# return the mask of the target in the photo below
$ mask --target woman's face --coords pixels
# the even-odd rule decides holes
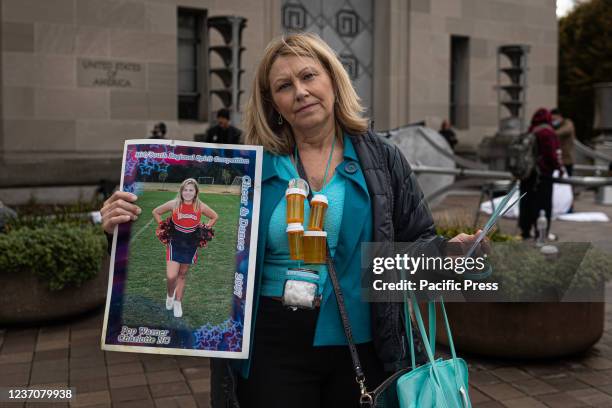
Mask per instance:
[[[194,199],[196,194],[196,190],[194,186],[191,184],[187,184],[183,189],[181,194],[183,201],[189,202],[193,200]]]
[[[284,120],[290,124],[294,131],[307,130],[322,126],[334,121],[334,106],[335,98],[332,81],[330,77],[318,61],[308,57],[290,56],[281,56],[276,59],[271,68],[269,75],[270,90],[275,107]]]

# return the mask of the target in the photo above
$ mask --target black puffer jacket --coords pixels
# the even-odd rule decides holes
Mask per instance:
[[[414,174],[405,158],[396,146],[390,144],[371,132],[361,136],[350,136],[364,175],[372,203],[373,241],[385,243],[398,242],[413,242],[421,249],[425,247],[429,255],[442,254],[446,240],[435,235],[435,229],[430,210]],[[398,370],[409,366],[410,361],[404,325],[403,304],[394,302],[371,303],[372,335],[376,351],[385,368],[390,374]],[[239,408],[236,394],[236,373],[231,370],[227,361],[222,359],[211,359],[211,396],[213,408]],[[423,362],[423,348],[417,344],[417,351]]]

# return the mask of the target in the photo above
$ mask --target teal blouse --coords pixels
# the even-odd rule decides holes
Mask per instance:
[[[325,220],[325,229],[332,257],[335,258],[345,206],[345,199],[354,189],[362,193],[351,196],[358,201],[354,204],[370,209],[370,199],[350,138],[344,137],[344,160],[338,167],[332,179],[319,193],[325,194],[330,203]],[[287,226],[285,215],[287,210],[286,200],[281,199],[273,210],[268,228],[261,289],[261,296],[282,296],[286,269],[299,266],[297,262],[289,259],[289,247],[285,230]],[[352,256],[356,261],[344,274],[338,273],[356,344],[371,341],[369,305],[361,301],[360,248],[358,244]],[[346,339],[340,318],[332,285],[329,279],[326,265],[306,265],[307,268],[319,270],[319,284],[322,300],[314,340],[314,346],[340,345],[346,343]],[[289,156],[272,156],[273,163],[277,176],[286,183],[291,179],[299,176]],[[368,210],[368,214],[360,221],[352,217],[355,222],[365,227],[362,231],[362,241],[370,241],[372,233],[371,215]],[[310,204],[306,201],[304,208],[304,229],[306,229],[310,212]],[[349,171],[342,171],[350,162]]]
[[[328,232],[328,237],[335,267],[343,292],[355,343],[371,342],[371,329],[369,303],[361,301],[361,242],[370,242],[372,237],[372,218],[370,198],[358,158],[349,137],[345,134],[343,139],[344,145],[344,161],[336,167],[335,175],[323,192],[328,195],[330,204],[325,227]],[[256,282],[254,294],[253,316],[257,315],[259,296],[281,296],[286,268],[295,265],[288,257],[288,249],[286,240],[285,199],[285,192],[288,180],[297,176],[297,172],[288,157],[264,153],[256,274]],[[346,340],[331,283],[327,277],[327,266],[321,265],[322,300],[313,345],[317,346],[334,345],[346,345]],[[234,362],[244,378],[248,377],[250,360]],[[307,221],[309,208],[305,208],[305,218]],[[254,317],[252,324],[257,324]]]

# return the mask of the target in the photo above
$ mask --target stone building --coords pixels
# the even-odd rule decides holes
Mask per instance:
[[[1,0],[0,19],[2,26],[0,61],[0,187],[56,182],[69,184],[106,178],[118,179],[123,140],[147,137],[154,124],[163,120],[168,126],[168,138],[188,140],[208,127],[210,113],[221,107],[221,99],[208,98],[208,92],[224,84],[207,70],[220,64],[219,58],[206,50],[222,41],[220,34],[207,28],[212,17],[234,15],[247,19],[242,33],[241,90],[240,106],[244,106],[255,66],[268,40],[288,30],[317,31],[339,53],[367,107],[376,129],[387,129],[426,119],[435,126],[442,118],[455,118],[461,149],[473,149],[484,136],[493,134],[498,127],[496,47],[506,44],[530,45],[526,114],[541,106],[555,106],[557,90],[557,24],[554,0],[126,0]]]

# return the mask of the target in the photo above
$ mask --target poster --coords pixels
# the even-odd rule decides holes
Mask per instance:
[[[247,358],[248,354],[261,184],[262,148],[255,146],[210,144],[147,139],[125,141],[120,189],[138,195],[136,204],[143,210],[136,220],[120,225],[116,228],[112,245],[109,285],[102,337],[103,350],[230,358]]]

